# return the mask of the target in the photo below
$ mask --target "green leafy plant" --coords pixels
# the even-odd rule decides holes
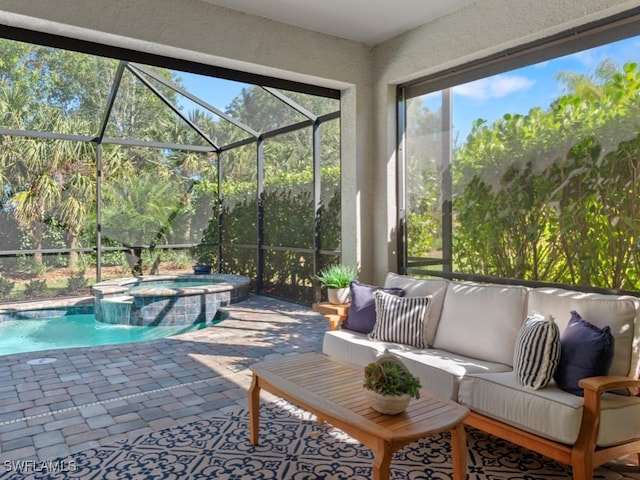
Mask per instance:
[[[81,271],[67,278],[67,284],[66,288],[68,292],[77,292],[81,290],[87,286],[88,282],[85,276],[85,271]]]
[[[12,282],[5,278],[0,276],[0,298],[8,296],[15,284],[16,283]]]
[[[401,363],[392,359],[384,359],[369,364],[365,367],[364,388],[384,395],[397,396],[407,393],[413,398],[419,398],[421,385],[419,379],[411,374]]]
[[[192,256],[185,252],[169,251],[168,260],[170,261],[174,268],[185,268],[193,263]]]
[[[354,267],[350,267],[338,264],[327,267],[320,271],[316,278],[322,285],[328,288],[344,288],[349,287],[351,281],[355,280],[357,273],[356,269]]]
[[[47,287],[46,281],[33,279],[26,285],[25,290],[25,294],[28,296],[35,296],[40,295],[44,293]]]

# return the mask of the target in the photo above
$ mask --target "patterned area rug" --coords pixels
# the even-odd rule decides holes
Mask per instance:
[[[372,452],[339,430],[326,425],[318,425],[311,415],[285,403],[261,407],[260,445],[255,447],[249,443],[248,412],[241,411],[166,429],[108,446],[87,450],[73,456],[46,464],[24,465],[23,471],[6,472],[0,479],[118,479],[147,480],[153,479],[296,480],[367,480],[371,478]],[[571,479],[570,469],[553,461],[521,449],[509,443],[475,430],[468,430],[468,480],[526,480]],[[391,467],[391,479],[426,479],[450,480],[451,476],[449,435],[442,434],[410,444],[394,455]],[[594,479],[622,479],[626,477],[608,470],[600,469]]]

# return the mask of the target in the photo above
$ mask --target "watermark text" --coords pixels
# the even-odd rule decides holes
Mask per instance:
[[[33,473],[40,472],[54,473],[59,472],[75,472],[78,468],[76,462],[72,460],[68,461],[62,460],[47,461],[27,460],[8,460],[3,463],[4,470],[8,472]]]

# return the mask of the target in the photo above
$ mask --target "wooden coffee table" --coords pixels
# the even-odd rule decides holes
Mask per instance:
[[[294,355],[266,360],[252,365],[253,378],[249,393],[250,439],[253,446],[258,444],[259,426],[260,390],[264,389],[316,415],[319,421],[326,421],[374,450],[373,480],[388,480],[393,452],[418,439],[446,431],[451,432],[453,480],[462,480],[466,479],[466,438],[462,421],[469,413],[468,409],[452,401],[438,398],[422,389],[420,399],[413,399],[405,412],[394,416],[380,414],[370,407],[362,387],[364,375],[363,369],[342,364],[323,354],[311,353],[310,354]]]

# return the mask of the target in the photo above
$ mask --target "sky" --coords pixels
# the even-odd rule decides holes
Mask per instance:
[[[178,71],[174,71],[182,80],[182,84],[188,92],[200,98],[215,107],[224,112],[231,103],[234,98],[238,96],[244,87],[250,87],[250,85],[238,82]]]
[[[532,107],[539,106],[546,109],[551,102],[563,94],[562,83],[556,79],[559,72],[571,72],[590,75],[594,73],[597,66],[605,59],[611,59],[620,67],[628,61],[640,62],[640,37],[632,38],[521,68],[454,87],[452,97],[453,138],[457,140],[457,144],[463,143],[471,128],[473,120],[480,118],[487,120],[489,124],[500,118],[506,113],[526,114]],[[425,95],[423,102],[433,111],[440,108],[440,94]]]

